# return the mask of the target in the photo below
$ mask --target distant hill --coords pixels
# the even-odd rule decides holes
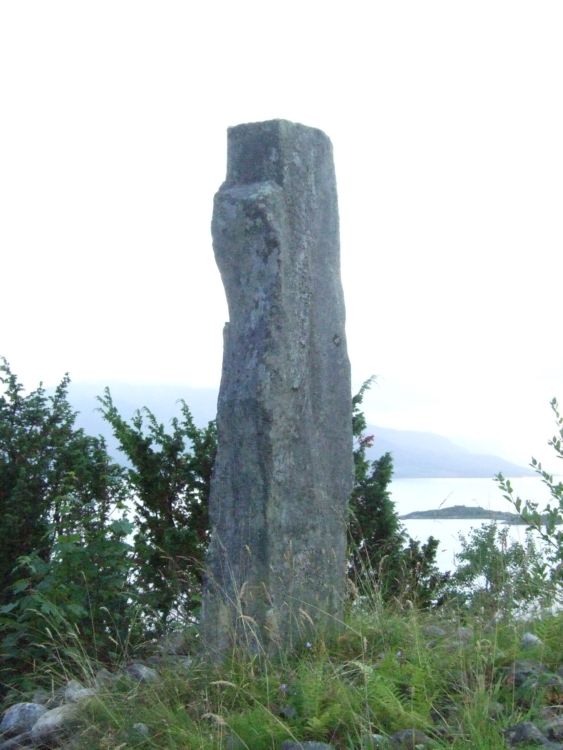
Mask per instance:
[[[399,478],[428,478],[451,477],[467,478],[478,477],[490,478],[500,472],[509,477],[533,476],[533,472],[529,469],[510,462],[498,456],[473,453],[456,444],[449,439],[432,433],[396,430],[368,424],[367,433],[375,435],[373,445],[367,452],[372,461],[388,451],[394,456],[394,477]]]
[[[523,524],[525,523],[519,515],[515,513],[489,510],[479,507],[473,507],[456,505],[454,506],[425,511],[416,511],[399,517],[403,520],[430,519],[485,519],[502,521],[513,524]]]
[[[388,452],[392,452],[395,478],[480,477],[489,478],[500,472],[509,477],[528,476],[534,474],[528,469],[516,465],[496,456],[475,454],[457,445],[447,438],[431,433],[397,430],[369,425],[366,433],[374,435],[374,442],[367,455],[373,460]],[[203,426],[216,417],[217,390],[177,385],[142,385],[118,383],[110,383],[109,387],[115,404],[124,418],[130,419],[137,409],[147,406],[162,423],[168,424],[173,417],[179,415],[179,400],[184,399],[190,408],[197,424]],[[109,426],[101,417],[96,397],[102,394],[105,385],[95,383],[71,383],[69,393],[70,401],[79,414],[76,422],[90,434],[106,437],[111,454],[116,455],[118,451]]]

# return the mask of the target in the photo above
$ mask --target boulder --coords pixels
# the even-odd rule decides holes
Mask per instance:
[[[126,667],[124,671],[127,676],[139,682],[154,682],[159,679],[158,672],[154,669],[145,665],[140,662],[134,662]]]
[[[38,745],[48,745],[59,744],[68,732],[69,733],[75,723],[77,714],[77,704],[63,704],[44,713],[33,726],[31,733],[34,743]]]
[[[553,747],[553,745],[541,731],[531,722],[523,722],[510,726],[502,732],[511,748],[522,744],[527,745],[535,745],[547,747]]]
[[[544,645],[542,641],[539,637],[534,634],[530,632],[527,632],[522,635],[521,644],[524,649],[530,649]]]
[[[47,709],[42,704],[27,702],[21,702],[13,705],[6,710],[0,723],[0,737],[4,738],[8,738],[20,735],[31,730],[34,725],[42,715],[46,713]]]
[[[94,688],[86,688],[78,680],[70,680],[67,684],[64,693],[64,700],[68,703],[73,703],[90,698],[96,695],[97,690]]]

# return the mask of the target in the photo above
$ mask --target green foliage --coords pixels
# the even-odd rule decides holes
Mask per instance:
[[[137,584],[141,600],[154,612],[158,613],[158,628],[163,629],[171,618],[192,613],[199,606],[203,564],[209,533],[208,504],[210,481],[216,450],[216,431],[214,421],[201,430],[196,426],[188,406],[181,401],[181,419],[173,419],[169,433],[148,409],[137,412],[130,423],[121,417],[111,398],[110,392],[108,388],[100,400],[104,418],[110,423],[121,449],[131,464],[126,473],[131,494],[135,499],[136,522],[135,551],[137,558]]]
[[[107,390],[101,402],[104,415],[111,425],[131,465],[125,470],[110,459],[103,439],[88,436],[75,426],[75,415],[68,401],[68,375],[50,396],[42,386],[27,395],[5,360],[0,368],[4,390],[0,400],[0,531],[4,543],[0,548],[0,626],[2,683],[23,682],[25,675],[52,652],[53,638],[65,643],[66,660],[79,641],[82,654],[102,660],[115,659],[156,629],[160,630],[181,611],[193,614],[199,602],[203,560],[208,534],[207,511],[210,479],[216,447],[215,427],[211,422],[206,429],[198,430],[186,405],[182,404],[182,418],[173,420],[168,432],[148,410],[136,414],[130,425],[120,417]],[[135,528],[123,515],[135,501]],[[134,533],[134,549],[129,542]]]
[[[258,750],[267,750],[276,746],[284,740],[291,737],[291,733],[281,720],[267,706],[258,703],[249,707],[239,713],[233,713],[228,717],[227,727],[230,735],[238,740],[241,748],[248,747]]]
[[[115,516],[122,513],[127,496],[122,470],[109,459],[103,439],[88,436],[74,426],[75,415],[68,401],[68,376],[49,397],[42,386],[27,395],[5,360],[0,368],[4,391],[0,398],[0,615],[0,682],[5,685],[23,679],[39,660],[44,661],[54,632],[64,631],[82,639],[82,646],[90,655],[115,656],[115,639],[123,639],[129,633],[133,611],[129,583],[132,560],[125,539],[132,530],[124,519]]]
[[[305,738],[329,740],[346,730],[352,728],[362,704],[358,691],[352,687],[348,678],[349,668],[332,661],[322,649],[312,658],[303,659],[298,666],[290,691],[289,704],[297,711],[292,727]]]
[[[450,592],[460,603],[478,610],[500,613],[506,616],[515,610],[522,612],[535,606],[549,607],[562,599],[563,563],[563,483],[554,480],[553,475],[547,472],[536,459],[532,458],[531,465],[549,490],[551,499],[543,510],[533,499],[524,501],[516,495],[510,480],[500,474],[495,478],[505,498],[511,503],[527,526],[526,540],[522,543],[509,541],[509,526],[500,526],[493,522],[471,530],[469,537],[460,536],[463,550],[457,556],[458,566],[451,580]],[[556,419],[557,433],[549,442],[559,459],[563,458],[563,419],[560,415],[557,402],[554,398],[550,403]]]
[[[492,525],[473,532],[463,543],[459,573],[454,579],[455,601],[471,604],[461,612],[472,637],[461,642],[457,629],[460,613],[447,601],[443,609],[430,609],[445,582],[435,567],[436,539],[422,544],[409,538],[400,525],[389,490],[393,462],[388,454],[371,463],[367,458],[366,422],[360,407],[368,382],[354,399],[355,483],[350,524],[350,572],[357,586],[371,586],[371,597],[358,597],[341,632],[326,641],[319,635],[299,653],[269,657],[235,651],[227,665],[215,667],[195,659],[186,674],[172,664],[155,685],[138,685],[123,676],[83,707],[83,724],[75,738],[78,748],[157,748],[167,750],[279,746],[284,739],[325,741],[342,748],[372,748],[370,736],[417,728],[435,737],[435,748],[505,748],[501,727],[520,720],[524,711],[532,720],[555,694],[552,679],[561,662],[562,613],[525,623],[481,616],[535,596],[548,570],[531,539],[524,545],[508,544],[507,533]],[[31,692],[37,678],[21,679],[39,664],[82,674],[85,683],[100,661],[121,663],[130,648],[147,635],[147,625],[163,628],[182,610],[195,618],[208,530],[207,506],[216,442],[214,424],[198,430],[186,405],[167,431],[147,409],[127,423],[118,413],[107,390],[101,406],[130,464],[123,470],[109,459],[104,442],[77,429],[67,398],[68,377],[50,397],[41,387],[27,396],[5,362],[1,370],[5,393],[0,399],[0,529],[8,545],[0,550],[0,625],[2,681]],[[530,500],[516,507],[548,546],[552,584],[561,573],[561,486],[535,462],[554,499],[543,513]],[[508,678],[515,659],[540,658],[549,670],[532,690],[527,684],[516,690]],[[521,637],[525,629],[536,633],[542,641],[536,652],[522,652]],[[562,458],[563,424],[555,406],[560,436],[550,442]],[[399,615],[390,602],[407,599],[415,606]],[[135,528],[122,514],[135,499]],[[134,726],[145,722],[150,734],[144,738]],[[499,478],[506,495],[513,497],[509,481]],[[500,704],[501,721],[489,720]]]
[[[75,417],[67,398],[69,379],[66,375],[52,396],[48,396],[42,385],[27,395],[6,361],[2,359],[0,378],[4,391],[0,398],[0,534],[3,542],[0,548],[0,602],[6,603],[10,596],[8,588],[13,579],[12,571],[18,557],[34,552],[48,561],[54,535],[65,533],[70,525],[88,517],[91,502],[100,502],[109,507],[119,484],[118,470],[109,464],[102,439],[88,437],[74,426]],[[74,516],[71,520],[65,512],[70,497]]]
[[[377,585],[385,600],[398,599],[407,599],[419,606],[427,607],[439,600],[441,591],[447,580],[447,575],[440,574],[435,562],[438,543],[432,536],[423,544],[409,537],[402,526],[389,490],[393,472],[392,456],[387,452],[377,460],[370,463],[365,450],[373,444],[373,437],[365,434],[366,422],[361,406],[365,394],[373,382],[373,378],[364,383],[353,399],[353,418],[355,482],[350,505],[349,536],[349,574],[358,590]]]
[[[0,528],[7,543],[0,549],[0,636],[3,648],[2,665],[4,682],[25,674],[44,658],[55,636],[65,644],[66,659],[70,658],[78,641],[81,653],[93,659],[112,659],[146,637],[162,631],[178,617],[194,619],[199,605],[204,557],[209,535],[208,505],[210,482],[216,450],[215,423],[199,430],[185,402],[181,406],[181,414],[167,430],[148,409],[136,413],[129,423],[118,412],[107,389],[100,400],[102,413],[111,426],[129,465],[124,469],[110,460],[103,439],[88,436],[75,426],[75,415],[68,401],[68,376],[50,396],[41,387],[27,395],[5,361],[1,369],[4,392],[0,400]],[[429,605],[438,585],[434,563],[436,542],[430,538],[425,546],[405,537],[388,490],[393,464],[389,454],[372,463],[365,457],[370,438],[363,435],[365,420],[360,407],[368,382],[354,399],[354,417],[356,481],[352,500],[350,561],[352,574],[369,567],[368,585],[376,584],[387,599],[407,594],[411,601]],[[125,510],[135,505],[134,527],[125,519]],[[316,722],[331,722],[324,713]]]
[[[124,657],[132,642],[143,637],[138,628],[130,583],[132,561],[131,549],[126,540],[133,526],[123,519],[111,521],[82,540],[79,533],[58,536],[52,547],[49,560],[45,561],[36,552],[20,557],[15,570],[20,577],[10,587],[11,603],[0,607],[0,632],[2,647],[2,667],[6,683],[21,682],[21,677],[39,665],[43,668],[53,665],[53,661],[80,662],[85,656],[97,661],[112,662]]]
[[[474,748],[501,750],[507,747],[501,730],[524,717],[535,722],[554,695],[545,686],[515,690],[510,678],[514,664],[530,657],[530,652],[521,649],[522,632],[532,630],[545,639],[546,667],[553,669],[560,664],[561,615],[526,623],[509,622],[495,623],[469,614],[467,622],[473,637],[460,643],[456,635],[459,624],[455,610],[409,611],[399,614],[395,608],[379,607],[354,611],[341,634],[331,640],[316,639],[308,650],[275,658],[257,657],[240,650],[222,667],[195,660],[187,674],[172,667],[162,673],[158,683],[134,686],[118,681],[84,708],[77,749],[100,750],[112,747],[178,750],[185,748],[279,748],[283,740],[327,742],[337,748],[372,748],[369,738],[374,732],[387,737],[400,730],[416,729],[433,738],[435,749]],[[141,721],[150,729],[147,739],[136,738],[132,726]],[[429,635],[429,628],[439,629],[443,636]],[[545,673],[546,683],[553,674]]]
[[[561,644],[563,644],[563,616],[560,612],[553,614],[545,614],[540,618],[538,618],[534,624],[534,633],[541,639],[542,645],[541,657],[543,662],[552,672],[556,672],[561,666]]]
[[[563,580],[563,482],[555,480],[553,474],[545,470],[541,462],[532,457],[530,465],[549,490],[550,500],[543,509],[539,508],[539,503],[531,499],[523,500],[516,495],[510,481],[501,474],[497,475],[496,480],[505,497],[515,508],[529,528],[533,532],[543,541],[546,560],[548,564],[542,573],[551,580],[553,590],[560,602],[563,596],[562,588]],[[550,404],[555,417],[556,433],[548,443],[553,448],[558,459],[563,459],[563,418],[560,413],[557,400],[553,398]]]
[[[532,536],[528,533],[524,544],[509,540],[509,527],[491,523],[472,529],[468,537],[460,535],[462,550],[457,556],[458,565],[451,579],[451,587],[460,601],[475,608],[491,612],[502,612],[506,614],[535,602],[546,604],[552,601],[553,589],[545,584],[545,562],[542,554],[535,544]]]

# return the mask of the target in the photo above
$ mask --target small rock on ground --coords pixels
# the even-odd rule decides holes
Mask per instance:
[[[459,641],[466,642],[471,640],[473,636],[473,628],[461,626],[457,628],[456,635]]]
[[[433,624],[429,624],[423,628],[423,632],[425,636],[432,638],[441,638],[446,636],[448,632],[441,627]]]
[[[37,745],[43,745],[60,744],[61,739],[70,729],[75,719],[77,711],[77,704],[64,704],[56,708],[47,711],[40,717],[31,730],[32,738]]]
[[[397,732],[390,736],[390,740],[392,744],[392,747],[407,750],[413,750],[413,748],[428,748],[432,746],[433,740],[419,730],[415,729],[406,729]]]
[[[33,747],[33,741],[30,732],[26,732],[15,737],[2,741],[0,738],[0,750],[24,750]]]
[[[539,637],[534,634],[530,632],[523,633],[521,640],[521,644],[523,648],[528,649],[543,645],[542,641]]]
[[[547,747],[553,747],[545,735],[531,722],[522,722],[506,728],[503,733],[509,745],[512,747],[522,744],[529,744]]]
[[[13,705],[5,711],[0,724],[0,737],[10,738],[24,733],[30,731],[33,726],[42,715],[46,712],[46,708],[42,705],[36,703],[26,702],[22,702]]]
[[[156,670],[139,662],[135,662],[126,667],[125,672],[128,676],[140,682],[155,682],[158,678],[158,674]]]
[[[96,695],[96,689],[84,687],[78,680],[70,680],[67,684],[64,693],[64,698],[66,702],[73,703],[90,698]]]
[[[563,716],[562,716],[549,720],[543,727],[543,732],[547,738],[554,741],[563,742]]]

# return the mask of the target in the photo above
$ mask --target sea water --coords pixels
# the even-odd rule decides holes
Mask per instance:
[[[505,499],[494,479],[478,478],[425,478],[421,479],[395,479],[390,486],[392,500],[399,515],[403,515],[416,511],[423,511],[460,505],[483,508],[490,510],[516,512],[514,507]],[[445,571],[456,569],[456,556],[462,549],[460,535],[468,536],[472,528],[476,528],[490,522],[486,519],[415,519],[402,521],[410,536],[423,542],[431,535],[440,540],[436,559],[440,570]],[[529,499],[539,503],[542,509],[550,499],[549,490],[539,477],[511,478],[511,483],[515,492],[523,500]],[[509,525],[509,540],[524,542],[527,528],[522,525]]]

